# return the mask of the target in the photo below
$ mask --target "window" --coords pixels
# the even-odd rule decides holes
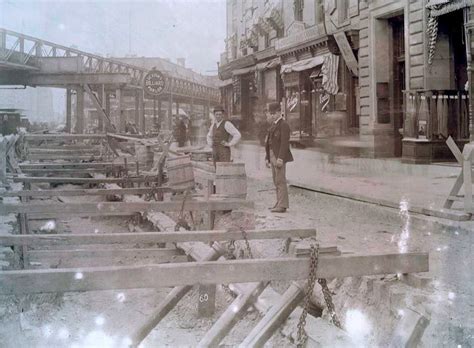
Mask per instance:
[[[315,25],[324,23],[324,9],[323,0],[315,0]]]
[[[303,16],[304,0],[294,0],[294,15],[295,21],[303,21]]]
[[[270,38],[268,33],[265,33],[264,36],[264,48],[266,48],[270,47]]]

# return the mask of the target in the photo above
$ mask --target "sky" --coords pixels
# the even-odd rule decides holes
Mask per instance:
[[[90,53],[97,53],[101,55],[122,56],[133,54],[139,56],[170,58],[174,62],[181,57],[186,58],[186,66],[203,74],[217,75],[217,62],[225,47],[225,0],[119,0],[57,0],[53,1],[37,0],[0,0],[0,27],[32,36],[66,46],[73,46]]]

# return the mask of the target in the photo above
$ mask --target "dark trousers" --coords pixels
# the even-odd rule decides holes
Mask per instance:
[[[275,208],[284,208],[289,209],[289,198],[286,177],[286,162],[281,167],[277,167],[276,164],[277,160],[272,151],[270,149],[270,158],[272,173],[273,181],[276,188],[276,196],[277,200]]]
[[[212,151],[214,166],[216,166],[216,162],[230,162],[231,160],[231,152],[230,147],[228,147],[220,145],[221,146],[213,146]]]

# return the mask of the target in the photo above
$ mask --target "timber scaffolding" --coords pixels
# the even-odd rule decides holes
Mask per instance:
[[[198,316],[208,316],[214,314],[216,286],[220,285],[237,296],[202,338],[198,347],[213,347],[218,345],[252,306],[260,311],[263,317],[241,342],[241,347],[262,347],[278,329],[286,325],[287,318],[300,316],[303,311],[297,307],[318,279],[427,272],[429,268],[428,253],[344,255],[335,246],[317,246],[315,229],[242,230],[238,228],[213,229],[215,213],[237,210],[253,209],[253,202],[240,198],[232,198],[224,192],[214,192],[217,171],[207,162],[194,162],[192,184],[180,185],[188,182],[187,178],[169,178],[166,185],[165,166],[169,142],[165,141],[152,145],[147,140],[121,139],[120,153],[132,143],[157,148],[157,155],[151,165],[136,164],[136,175],[130,176],[131,160],[104,162],[102,157],[78,162],[66,156],[59,161],[46,157],[30,157],[41,152],[33,151],[35,142],[41,142],[43,151],[68,150],[67,144],[49,144],[45,147],[45,142],[69,141],[68,136],[27,136],[8,138],[8,170],[3,177],[5,187],[10,188],[11,182],[23,183],[22,190],[1,190],[0,215],[16,214],[18,218],[19,234],[0,235],[0,245],[14,248],[19,261],[15,268],[0,272],[0,295],[15,295],[39,293],[173,287],[163,302],[158,304],[144,325],[130,329],[131,346],[137,347],[195,285],[199,287]],[[152,231],[105,233],[31,233],[30,221],[40,219],[54,219],[60,216],[134,216],[152,223],[159,232]],[[237,259],[229,245],[238,240],[243,240],[248,245],[247,253],[252,256],[248,240],[284,239],[288,256],[281,258]],[[45,197],[66,197],[70,196],[97,196],[117,199],[121,201],[93,203],[62,203],[40,204]],[[206,215],[208,230],[191,230],[183,219],[183,212]],[[90,186],[74,189],[36,189],[37,183],[57,185],[68,183]],[[99,138],[83,136],[74,139],[71,151],[86,147]],[[281,296],[267,285],[277,280],[291,282],[288,288]],[[317,344],[309,328],[315,325],[314,318],[308,317],[306,323],[308,347]],[[195,182],[204,188],[204,195],[192,191]],[[86,260],[97,266],[89,267],[82,264]],[[117,266],[117,258],[127,265]],[[29,151],[23,142],[30,143]],[[89,187],[102,184],[103,188]],[[334,315],[333,321],[337,326],[338,322]]]

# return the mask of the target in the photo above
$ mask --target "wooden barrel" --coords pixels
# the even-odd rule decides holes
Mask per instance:
[[[138,161],[141,168],[149,169],[152,167],[154,159],[154,153],[151,146],[148,146],[139,144],[135,144],[135,150],[136,160]]]
[[[190,156],[186,155],[173,158],[168,158],[166,163],[167,171],[168,183],[170,187],[181,188],[190,188],[194,187],[195,182],[194,177],[193,168]]]
[[[218,194],[226,197],[239,198],[245,199],[247,195],[247,180],[245,168],[245,163],[220,162],[216,162],[216,171],[215,180],[216,194]]]

